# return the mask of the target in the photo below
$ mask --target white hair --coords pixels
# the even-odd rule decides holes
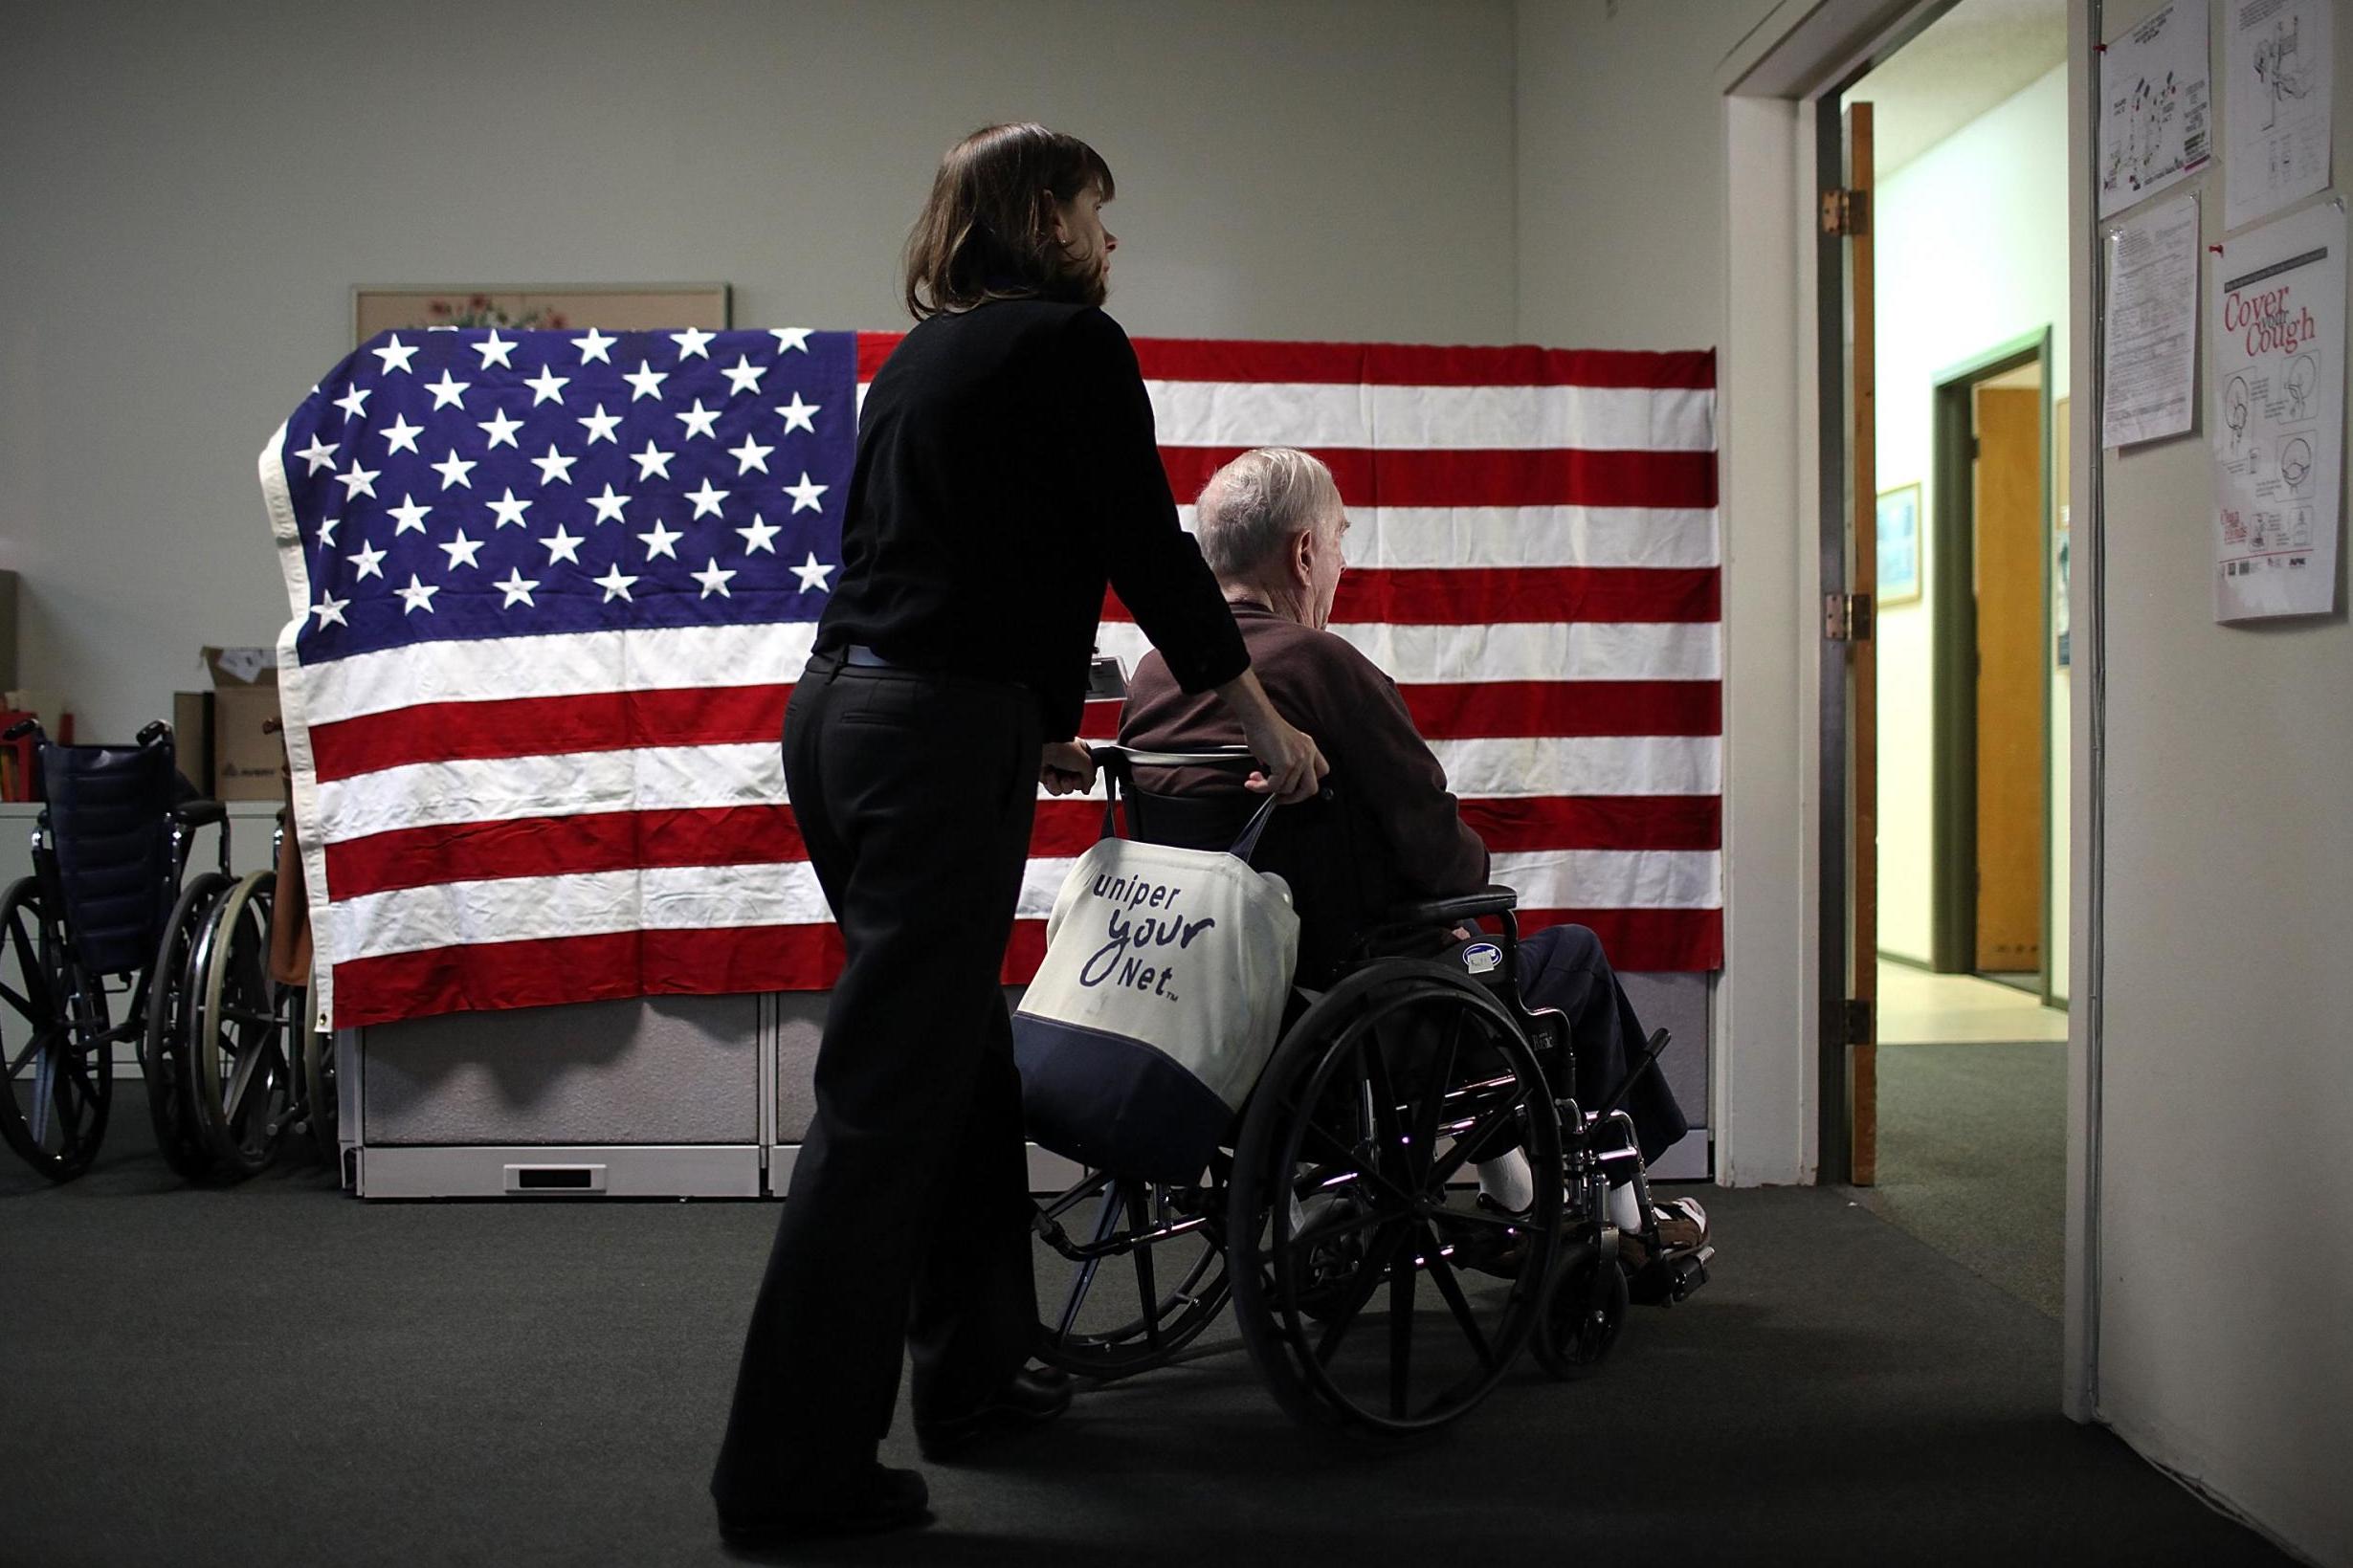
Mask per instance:
[[[1196,535],[1205,559],[1220,581],[1247,580],[1272,559],[1290,538],[1314,526],[1320,516],[1338,509],[1340,497],[1329,469],[1318,458],[1295,449],[1273,446],[1239,454],[1212,475],[1200,493],[1196,510]]]

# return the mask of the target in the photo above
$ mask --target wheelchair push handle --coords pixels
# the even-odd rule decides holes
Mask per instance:
[[[4,733],[0,733],[0,740],[12,742],[30,736],[38,743],[46,744],[47,738],[38,718],[26,718],[8,727]]]
[[[169,723],[160,720],[155,720],[143,727],[135,736],[135,744],[142,748],[172,739],[172,731]]]
[[[1137,766],[1218,766],[1233,769],[1238,775],[1257,766],[1257,759],[1247,746],[1231,746],[1185,753],[1153,751],[1109,742],[1088,744],[1087,753],[1099,768],[1110,773],[1116,764],[1121,768]],[[1315,800],[1327,803],[1334,798],[1329,783],[1321,783]]]

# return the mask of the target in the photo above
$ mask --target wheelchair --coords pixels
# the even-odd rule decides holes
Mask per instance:
[[[221,879],[229,858],[225,809],[215,801],[175,799],[179,784],[168,725],[149,724],[131,746],[61,746],[48,743],[34,720],[12,726],[6,738],[34,737],[45,803],[32,837],[33,872],[0,896],[0,1052],[8,1081],[0,1102],[0,1135],[34,1170],[58,1182],[85,1171],[102,1143],[112,1107],[112,1049],[131,1041],[152,1079],[147,1018],[164,966],[156,962],[159,943],[181,917],[173,908],[195,832],[208,825],[221,828]],[[169,1096],[150,1094],[159,1137],[168,1152],[184,1133]],[[122,1023],[111,1021],[118,995],[128,1008]]]
[[[1096,1169],[1036,1206],[1032,1225],[1041,1314],[1034,1355],[1047,1364],[1099,1380],[1169,1363],[1231,1303],[1247,1351],[1278,1404],[1299,1421],[1374,1439],[1428,1434],[1464,1416],[1502,1380],[1524,1349],[1557,1379],[1587,1377],[1609,1357],[1632,1299],[1678,1301],[1706,1281],[1710,1247],[1676,1254],[1661,1245],[1632,1121],[1616,1103],[1667,1045],[1660,1029],[1602,1104],[1578,1105],[1566,1018],[1521,1003],[1515,893],[1498,885],[1463,896],[1407,904],[1354,939],[1327,988],[1296,987],[1283,1034],[1232,1130],[1196,1182],[1170,1186]],[[1202,849],[1232,843],[1235,807],[1230,800],[1150,795],[1134,787],[1132,766],[1212,761],[1098,746],[1094,751],[1138,838]],[[1536,1200],[1525,1212],[1502,1212],[1475,1195],[1472,1165],[1517,1151],[1528,1160]],[[1632,1182],[1644,1227],[1640,1277],[1630,1282],[1607,1200],[1610,1186]],[[1474,919],[1498,922],[1500,938],[1463,948],[1442,935]],[[1478,952],[1476,972],[1457,953]]]

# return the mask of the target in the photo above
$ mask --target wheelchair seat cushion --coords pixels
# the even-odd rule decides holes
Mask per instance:
[[[41,755],[48,821],[55,846],[72,948],[87,972],[112,974],[139,969],[153,957],[175,891],[169,886],[170,817],[177,777],[170,744],[144,746],[46,746]]]

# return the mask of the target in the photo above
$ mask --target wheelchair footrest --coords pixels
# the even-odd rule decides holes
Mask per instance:
[[[1685,1299],[1709,1281],[1708,1266],[1716,1252],[1712,1245],[1704,1245],[1691,1251],[1661,1256],[1634,1274],[1629,1281],[1630,1298],[1634,1304],[1671,1306]]]

